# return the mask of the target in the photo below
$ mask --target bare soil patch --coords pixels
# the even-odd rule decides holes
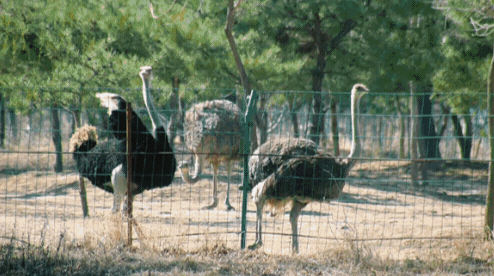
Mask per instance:
[[[447,249],[454,248],[460,240],[476,238],[482,230],[487,172],[483,166],[458,166],[444,165],[430,174],[428,186],[411,187],[409,183],[409,163],[402,161],[375,161],[358,164],[351,173],[343,194],[338,200],[328,203],[311,203],[303,211],[300,218],[300,255],[310,255],[352,244],[371,249],[373,254],[387,259],[402,260],[434,255]],[[12,237],[35,244],[57,243],[61,236],[77,243],[94,245],[110,241],[114,243],[125,242],[127,219],[111,214],[113,195],[87,184],[90,217],[83,219],[77,182],[79,177],[76,173],[56,174],[44,171],[22,171],[2,174],[0,178],[0,234],[4,237]],[[205,179],[194,185],[184,184],[177,172],[175,182],[169,187],[147,191],[135,197],[134,214],[139,231],[134,231],[134,246],[191,252],[199,248],[210,248],[219,244],[232,249],[240,249],[241,201],[242,192],[237,189],[241,182],[241,167],[237,167],[232,182],[231,201],[236,210],[227,212],[222,203],[214,210],[200,210],[201,206],[209,202],[212,192],[211,169],[204,168]],[[287,211],[273,218],[266,215],[264,221],[264,246],[259,250],[264,253],[278,255],[290,255],[291,233]],[[255,207],[249,197],[247,215],[247,245],[253,243],[255,236]],[[222,167],[220,182],[220,203],[225,198],[226,174]],[[453,256],[443,256],[452,260]]]

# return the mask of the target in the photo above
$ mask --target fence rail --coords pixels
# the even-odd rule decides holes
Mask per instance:
[[[299,222],[300,252],[307,253],[329,249],[344,243],[363,242],[381,255],[393,258],[408,258],[445,247],[454,247],[457,240],[472,239],[483,233],[483,224],[489,156],[487,134],[487,114],[482,96],[470,95],[471,105],[463,104],[452,109],[437,99],[444,99],[449,95],[437,95],[431,105],[432,115],[410,116],[408,103],[411,97],[405,93],[369,93],[361,102],[360,126],[363,155],[348,177],[342,195],[329,203],[312,203],[302,210]],[[77,168],[67,145],[75,126],[73,112],[67,109],[58,108],[62,149],[63,172],[53,172],[57,154],[53,142],[52,109],[33,109],[27,113],[7,112],[5,118],[5,143],[0,156],[0,235],[4,241],[16,240],[42,244],[58,243],[63,239],[97,244],[106,241],[123,241],[127,233],[123,223],[126,219],[111,213],[113,199],[112,195],[86,182],[89,218],[83,217],[79,195]],[[253,244],[255,237],[255,206],[249,197],[242,216],[242,178],[249,173],[243,169],[244,161],[234,163],[231,180],[227,179],[227,166],[220,166],[219,185],[220,203],[226,197],[226,182],[231,181],[230,201],[236,210],[226,211],[222,204],[211,210],[201,210],[201,206],[209,202],[212,194],[213,171],[204,163],[200,181],[194,184],[185,184],[177,170],[173,184],[164,188],[148,190],[134,198],[134,216],[137,225],[132,239],[140,246],[175,247],[190,251],[202,246],[210,247],[221,244],[231,248],[241,248],[241,243]],[[268,142],[281,137],[309,137],[311,92],[259,92],[260,98],[265,100],[265,105],[257,104],[257,125],[261,119],[266,123],[264,135],[257,127],[259,142],[264,138]],[[346,156],[350,150],[351,132],[349,93],[324,94],[324,129],[319,135],[319,146],[329,153]],[[264,238],[263,251],[270,253],[288,253],[291,247],[289,208],[275,216],[263,218]],[[418,139],[437,139],[440,156],[411,159],[410,136],[411,119],[431,118],[437,135]],[[82,121],[96,126],[102,140],[109,138],[105,109],[87,109],[82,112]],[[183,141],[184,131],[180,123],[175,131],[174,153],[178,161],[191,160],[191,155]],[[470,141],[469,159],[463,158],[458,137],[461,132],[462,138]],[[418,184],[412,184],[411,165],[414,160],[419,164]],[[137,100],[132,104],[146,125],[150,121]],[[178,110],[163,110],[159,111],[165,119]],[[243,217],[246,233],[241,228]],[[240,101],[239,106],[247,106]],[[399,104],[399,109],[392,102]]]

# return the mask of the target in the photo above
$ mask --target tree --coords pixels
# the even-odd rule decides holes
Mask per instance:
[[[442,41],[441,48],[445,58],[436,72],[433,79],[434,89],[437,94],[441,93],[444,95],[440,100],[445,101],[450,111],[454,129],[460,148],[461,158],[466,160],[470,159],[472,144],[472,121],[473,117],[470,111],[476,108],[484,108],[481,94],[478,92],[483,90],[487,85],[486,76],[488,72],[490,58],[493,48],[488,41],[480,37],[471,35],[473,30],[466,30],[460,27],[456,28],[451,28],[444,33]],[[464,121],[465,129],[462,128],[461,121]],[[459,26],[456,23],[452,26]]]
[[[342,61],[342,55],[347,49],[345,41],[350,40],[350,34],[362,20],[370,1],[364,3],[353,1],[336,1],[331,2],[323,1],[312,1],[304,2],[283,0],[285,1],[263,1],[252,5],[252,16],[257,18],[262,31],[283,50],[284,57],[289,60],[298,59],[305,60],[301,70],[309,72],[311,83],[303,85],[313,91],[311,105],[311,115],[308,133],[309,137],[319,144],[320,134],[324,133],[324,114],[325,110],[323,96],[324,79],[332,78],[337,64]]]
[[[471,33],[481,37],[491,44],[493,44],[494,20],[494,7],[491,5],[486,5],[482,1],[472,0],[452,0],[438,3],[435,8],[441,10],[461,28],[470,28]],[[486,209],[484,222],[485,228],[484,234],[486,239],[493,239],[494,211],[494,121],[494,54],[490,62],[489,71],[487,75],[487,94],[488,124],[489,128],[488,133],[490,150],[490,154],[488,182],[486,204]]]
[[[377,68],[369,72],[369,86],[378,91],[406,92],[410,81],[414,83],[416,99],[420,118],[420,136],[419,145],[421,158],[430,158],[435,159],[441,157],[439,149],[439,137],[437,136],[435,123],[432,114],[432,78],[436,69],[442,58],[440,50],[441,35],[443,31],[444,16],[436,10],[432,9],[430,3],[411,0],[409,1],[394,1],[383,3],[376,3],[374,7],[377,16],[368,22],[369,28],[376,31],[364,33],[363,36],[369,46],[368,50],[371,63],[375,64]]]

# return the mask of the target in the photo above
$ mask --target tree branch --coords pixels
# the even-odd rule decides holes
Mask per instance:
[[[471,16],[470,18],[470,22],[474,29],[477,36],[487,36],[493,33],[494,33],[494,24],[481,24],[477,21],[475,21]]]
[[[251,91],[251,88],[245,68],[242,62],[239,54],[237,48],[232,32],[234,17],[234,12],[240,3],[240,0],[235,7],[232,0],[228,0],[228,6],[227,17],[225,31],[224,29],[226,35],[235,60],[236,65],[239,72],[242,85],[246,94],[249,95]]]
[[[153,5],[151,1],[149,1],[149,7],[151,14],[154,20],[155,19],[159,19],[159,17],[155,15],[154,10],[154,9]],[[173,8],[174,3],[178,0],[175,0],[173,4],[172,5]]]
[[[357,26],[357,22],[352,19],[348,19],[341,25],[343,25],[342,29],[330,42],[330,52],[337,48],[337,47],[343,38],[352,30]]]

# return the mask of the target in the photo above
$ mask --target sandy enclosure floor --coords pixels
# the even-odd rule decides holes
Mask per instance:
[[[299,220],[300,252],[306,254],[350,244],[386,258],[401,259],[428,254],[441,254],[441,250],[453,247],[460,240],[473,237],[482,230],[487,172],[483,165],[462,167],[447,165],[429,174],[429,185],[414,188],[409,185],[409,162],[387,161],[376,161],[359,164],[352,171],[342,196],[336,201],[329,203],[311,203],[303,210]],[[114,196],[88,184],[87,189],[90,218],[83,219],[78,187],[78,177],[76,173],[56,174],[43,171],[0,173],[0,243],[10,242],[10,237],[33,243],[56,245],[63,241],[72,241],[82,246],[86,243],[103,243],[109,241],[124,241],[126,236],[127,221],[119,216],[110,214]],[[220,168],[220,205],[214,210],[199,210],[210,201],[212,192],[212,178],[210,169],[203,169],[204,179],[193,185],[185,184],[177,173],[173,184],[169,187],[147,191],[135,198],[134,211],[138,229],[133,232],[135,246],[150,246],[162,250],[172,248],[190,251],[219,244],[240,250],[241,214],[241,192],[237,189],[241,181],[241,170],[237,165],[231,184],[231,202],[236,210],[227,212],[223,203],[225,196],[227,178],[225,168]],[[284,213],[274,217],[264,216],[264,245],[260,250],[272,254],[289,254],[291,246],[291,232],[287,208]],[[255,207],[249,197],[247,215],[247,245],[252,244],[255,238]]]

